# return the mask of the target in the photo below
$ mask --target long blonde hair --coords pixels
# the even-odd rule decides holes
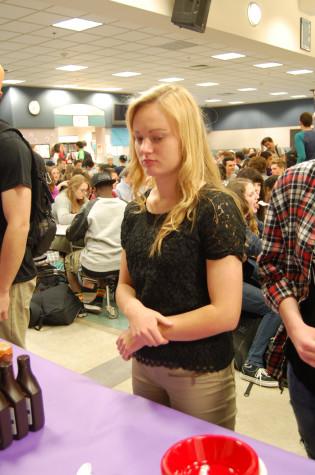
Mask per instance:
[[[154,103],[158,104],[167,117],[174,123],[179,138],[182,161],[178,177],[178,185],[180,196],[180,200],[167,215],[153,243],[150,254],[160,253],[163,239],[173,231],[178,230],[185,217],[194,223],[195,210],[199,197],[199,191],[202,185],[208,184],[214,189],[221,191],[225,190],[220,178],[218,169],[210,151],[206,130],[201,111],[192,96],[185,88],[175,85],[163,85],[150,89],[130,104],[127,112],[126,119],[131,138],[130,147],[130,155],[131,159],[129,168],[132,179],[134,195],[142,211],[144,211],[146,199],[141,191],[146,180],[146,176],[137,156],[135,146],[135,138],[133,130],[133,121],[138,110],[145,105]],[[154,179],[151,180],[154,186]]]
[[[72,212],[77,213],[85,202],[87,201],[87,197],[80,200],[77,199],[75,194],[82,184],[85,183],[89,186],[90,185],[89,181],[85,176],[81,174],[76,174],[78,175],[75,175],[69,180],[68,185],[66,192],[67,196],[69,199],[71,203]]]

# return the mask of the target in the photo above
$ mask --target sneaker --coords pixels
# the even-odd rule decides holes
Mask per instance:
[[[90,313],[94,313],[98,314],[101,313],[102,309],[102,308],[101,304],[90,302],[92,303],[84,303],[84,308],[86,312]]]
[[[242,370],[240,374],[241,379],[243,379],[258,385],[266,387],[278,387],[278,381],[269,375],[265,368],[256,366],[250,363],[246,363],[242,366]]]

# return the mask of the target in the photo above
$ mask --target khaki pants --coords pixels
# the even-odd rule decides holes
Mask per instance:
[[[36,278],[22,283],[13,284],[10,290],[10,295],[9,316],[8,320],[0,322],[0,337],[13,343],[21,347],[25,348],[25,339],[30,317],[30,303],[36,284]]]
[[[164,367],[153,367],[140,363],[133,357],[132,364],[132,374],[133,390],[134,394],[141,396],[153,401],[173,408],[182,412],[229,429],[235,430],[236,404],[234,370],[233,363],[226,368],[220,371],[211,373],[201,373],[180,369],[171,369]]]

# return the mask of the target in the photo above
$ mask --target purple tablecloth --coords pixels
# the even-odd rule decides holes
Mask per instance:
[[[175,442],[190,435],[208,433],[224,433],[235,434],[219,427],[150,402],[142,398],[105,388],[85,377],[31,354],[32,367],[43,389],[46,418],[46,425],[41,431],[29,434],[26,438],[15,442],[7,449],[0,453],[0,475],[76,475],[78,469],[83,463],[90,462],[93,468],[93,475],[159,475],[160,459],[169,446]],[[239,438],[251,444],[265,463],[269,475],[315,475],[315,462],[249,438],[239,434]],[[15,356],[21,353],[21,349],[15,348]]]

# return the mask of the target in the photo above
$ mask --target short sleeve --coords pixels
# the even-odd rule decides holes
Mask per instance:
[[[200,205],[198,225],[202,248],[206,259],[213,260],[222,258],[231,255],[235,255],[241,260],[243,259],[246,235],[246,225],[236,204],[232,197],[226,193],[222,192],[212,192],[202,198]]]
[[[126,247],[126,243],[128,235],[131,229],[133,218],[135,212],[138,208],[135,202],[129,202],[125,209],[124,216],[121,227],[121,244],[123,249],[127,248]]]
[[[1,175],[0,191],[3,192],[21,185],[31,188],[32,183],[31,180],[31,171],[32,163],[31,152],[21,138],[14,132],[6,132],[2,134],[5,136],[0,141],[0,157],[2,157],[0,164],[0,177]]]

